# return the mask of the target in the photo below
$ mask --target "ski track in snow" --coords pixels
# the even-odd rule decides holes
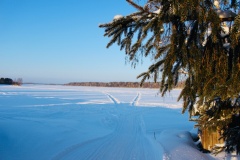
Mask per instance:
[[[67,160],[71,159],[92,160],[135,160],[139,159],[144,160],[149,160],[162,159],[161,154],[162,156],[161,150],[159,150],[160,144],[148,137],[147,137],[145,129],[145,125],[139,110],[132,109],[130,113],[127,113],[121,116],[115,129],[112,133],[103,137],[95,139],[78,144],[69,147],[64,150],[54,157],[53,160]]]
[[[120,101],[116,98],[110,94],[108,93],[103,93],[115,104],[120,104]]]
[[[51,159],[54,160],[67,160],[71,159],[92,160],[104,160],[102,159],[111,160],[139,160],[137,159],[145,160],[149,160],[162,159],[162,152],[158,149],[162,147],[158,142],[146,135],[145,125],[141,114],[141,110],[131,109],[128,107],[137,105],[139,100],[142,94],[138,93],[131,103],[127,105],[128,111],[121,114],[118,119],[116,128],[113,131],[113,132],[105,136],[90,140],[77,144],[71,146],[66,148],[61,152]],[[114,104],[120,104],[121,102],[111,94],[103,92]]]
[[[135,97],[131,103],[132,106],[137,106],[139,101],[141,97],[141,93],[139,92],[136,97]]]

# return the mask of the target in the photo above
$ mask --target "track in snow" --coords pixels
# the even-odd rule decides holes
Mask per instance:
[[[138,103],[141,97],[141,94],[139,92],[136,97],[135,97],[131,103],[132,106],[134,106],[138,105]]]
[[[115,104],[120,104],[120,101],[116,98],[108,93],[103,93]]]
[[[146,135],[145,125],[144,121],[142,117],[141,109],[137,108],[133,108],[130,106],[136,106],[141,97],[141,93],[138,93],[131,103],[125,104],[122,103],[116,98],[109,93],[103,92],[114,104],[122,104],[121,109],[114,110],[117,111],[118,118],[116,124],[116,128],[109,134],[105,136],[79,143],[68,147],[54,157],[53,160],[67,160],[71,159],[92,160],[151,160],[162,159],[163,152],[162,147],[155,139]]]
[[[119,120],[115,129],[112,133],[101,138],[95,139],[78,144],[72,146],[67,148],[63,151],[58,154],[53,160],[67,160],[71,159],[92,160],[124,160],[149,160],[162,159],[162,153],[161,146],[157,142],[150,138],[145,134],[145,126],[140,111],[128,106],[129,110],[119,117]]]

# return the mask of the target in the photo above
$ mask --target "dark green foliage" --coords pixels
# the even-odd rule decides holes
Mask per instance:
[[[237,151],[237,154],[239,154],[240,148],[240,142],[239,144],[240,138],[240,117],[238,116],[234,116],[233,118],[233,122],[230,123],[228,127],[224,129],[224,131],[223,136],[226,142],[226,150],[227,152],[231,152],[235,150]],[[234,120],[237,119],[237,121]]]
[[[238,106],[234,105],[238,98],[240,93],[240,15],[235,14],[222,16],[222,12],[226,13],[230,11],[238,13],[239,9],[239,1],[235,0],[228,1],[224,0],[219,0],[219,6],[215,5],[214,0],[148,0],[144,6],[140,6],[133,0],[127,0],[127,2],[138,10],[134,13],[114,20],[112,22],[100,25],[100,27],[105,29],[105,36],[112,38],[106,47],[110,47],[113,43],[117,43],[133,63],[139,59],[141,55],[146,56],[153,55],[156,64],[151,65],[147,71],[139,75],[138,78],[142,77],[142,83],[153,76],[155,82],[159,82],[162,95],[171,90],[177,83],[184,74],[186,78],[185,86],[180,94],[179,99],[183,99],[183,112],[189,111],[190,117],[196,114],[196,110],[198,110],[199,117],[197,121],[198,126],[222,130],[222,135],[226,142],[226,148],[228,152],[235,148],[239,154],[240,148],[237,144],[240,144],[240,139],[232,141],[231,137],[240,131],[239,126],[230,127],[233,122],[233,117],[238,117],[239,113]],[[224,30],[224,26],[228,27],[229,31]]]
[[[13,80],[9,78],[1,78],[0,80],[0,84],[5,84],[12,85],[13,84]]]

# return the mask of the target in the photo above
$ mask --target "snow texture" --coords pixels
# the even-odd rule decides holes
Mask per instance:
[[[215,0],[214,2],[214,6],[218,9],[220,9],[220,7],[219,0]]]
[[[181,115],[181,102],[175,102],[180,90],[174,90],[165,97],[161,98],[155,89],[139,89],[88,87],[79,87],[39,85],[8,86],[2,85],[0,88],[0,160],[92,160],[156,160],[167,159],[176,160],[220,159],[219,157],[215,157],[199,152],[191,137],[190,131],[192,130],[194,123],[188,121],[188,115]]]
[[[229,35],[229,28],[225,22],[224,22],[221,27],[222,27],[223,32],[222,30],[221,35],[221,37],[225,37],[225,36]]]
[[[113,19],[116,20],[122,19],[124,17],[121,15],[115,15]]]
[[[218,14],[219,18],[225,19],[226,18],[232,18],[236,16],[236,14],[230,10],[225,10],[217,9],[216,12]]]
[[[155,14],[160,14],[161,12],[161,8],[157,9],[159,10],[154,11]]]

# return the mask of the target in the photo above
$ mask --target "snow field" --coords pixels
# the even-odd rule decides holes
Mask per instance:
[[[37,85],[24,85],[19,87],[13,86],[0,86],[0,159],[6,160],[40,160],[44,159],[61,160],[93,160],[97,159],[102,160],[135,160],[176,159],[180,160],[205,159],[218,159],[202,153],[197,150],[189,132],[193,127],[194,123],[188,121],[188,114],[181,115],[181,102],[176,102],[176,98],[181,90],[175,90],[162,99],[157,93],[157,90],[149,89],[81,87],[59,86]]]

